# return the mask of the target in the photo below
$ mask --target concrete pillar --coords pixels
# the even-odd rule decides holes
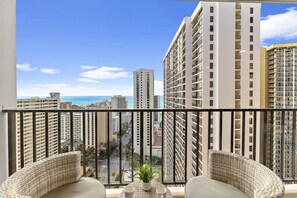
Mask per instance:
[[[16,109],[16,0],[0,0],[0,184],[7,178],[8,174],[8,153],[7,118],[7,114],[2,112],[3,108]]]

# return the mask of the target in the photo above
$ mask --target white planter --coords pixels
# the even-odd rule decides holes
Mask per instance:
[[[144,191],[147,191],[151,189],[151,182],[147,183],[146,183],[142,181],[142,187]]]

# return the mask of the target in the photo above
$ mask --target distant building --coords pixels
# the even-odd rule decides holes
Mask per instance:
[[[17,99],[17,108],[21,110],[31,109],[40,110],[38,109],[49,110],[54,110],[60,108],[60,93],[50,93],[50,97],[44,98],[34,97],[27,99]],[[23,118],[24,145],[24,165],[28,164],[33,162],[33,135],[32,137],[33,129],[33,118],[32,113],[24,113]],[[46,116],[45,113],[36,113],[36,117],[35,121],[36,127],[35,126],[36,132],[36,160],[40,160],[46,157],[45,140],[46,139],[45,134],[45,120]],[[49,112],[48,115],[48,132],[48,141],[49,145],[48,150],[48,155],[58,154],[58,120],[57,113],[53,113]],[[21,156],[20,155],[20,116],[18,113],[17,118],[16,130],[17,132],[17,155],[18,169],[21,166],[20,161]]]
[[[269,108],[279,108],[284,109],[297,107],[297,72],[297,43],[285,43],[283,44],[277,44],[262,48],[261,67],[263,69],[262,74],[263,83],[262,84],[262,107]],[[294,164],[292,156],[295,155],[297,158],[297,152],[293,150],[293,146],[297,142],[292,142],[294,129],[293,128],[293,112],[283,112],[285,125],[282,125],[282,112],[275,112],[273,116],[273,126],[270,125],[270,115],[268,118],[267,137],[269,137],[272,132],[273,136],[272,145],[267,140],[266,150],[268,155],[267,160],[272,159],[272,161],[267,161],[265,164],[272,165],[271,169],[282,178],[287,180],[294,179],[294,171],[297,172],[297,167],[291,166]],[[284,139],[282,139],[282,127],[284,127]],[[285,146],[282,148],[282,140]],[[272,126],[272,131],[270,130]]]
[[[60,123],[61,127],[61,140],[63,141],[70,140],[71,138],[71,129],[70,125],[71,121],[71,114],[69,113],[61,113],[61,119]],[[83,129],[82,122],[82,115],[83,113],[78,112],[74,112],[73,115],[73,139],[76,141],[82,141],[82,130]]]
[[[72,102],[60,102],[60,109],[71,109],[72,107]]]
[[[153,109],[154,105],[154,71],[147,69],[141,69],[134,72],[134,96],[133,94],[134,100],[134,108],[139,109]],[[153,123],[150,124],[151,120],[153,122],[153,118],[151,118],[149,113],[143,113],[143,129],[140,125],[141,121],[141,113],[136,113],[134,117],[134,145],[136,152],[140,152],[140,146],[143,146],[144,151],[144,155],[150,156],[150,137],[153,132]],[[153,155],[158,155],[160,149],[153,149]],[[141,141],[140,137],[143,132],[143,145],[140,145]]]

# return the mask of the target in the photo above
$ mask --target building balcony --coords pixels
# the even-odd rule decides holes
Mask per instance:
[[[82,151],[81,171],[82,175],[96,178],[102,182],[107,188],[120,187],[127,185],[134,180],[135,171],[138,166],[147,162],[153,164],[154,168],[158,173],[158,180],[171,188],[169,189],[177,195],[183,195],[183,187],[175,187],[179,185],[185,185],[188,179],[196,175],[191,173],[206,172],[207,161],[197,161],[204,158],[200,155],[207,155],[207,150],[212,148],[237,153],[253,159],[265,165],[273,171],[287,184],[297,183],[296,152],[296,145],[279,141],[279,138],[289,140],[285,142],[296,142],[296,133],[287,137],[285,131],[290,123],[292,131],[296,131],[296,109],[156,109],[98,110],[94,109],[88,110],[24,110],[6,109],[9,137],[9,175],[28,164],[50,156],[54,154],[77,150]],[[199,137],[193,131],[192,122],[188,122],[192,114],[202,114],[199,123],[204,129]],[[89,132],[87,118],[90,114],[94,114],[94,143],[90,144]],[[61,117],[66,113],[70,116],[68,131],[62,131]],[[73,115],[82,115],[82,121],[80,130],[74,127]],[[142,133],[137,134],[137,126],[144,131],[149,127],[153,133],[146,134]],[[50,131],[51,126],[50,115],[53,116],[58,127]],[[153,116],[156,112],[160,116],[159,125],[154,125]],[[114,189],[106,191],[111,198],[121,191]],[[43,123],[38,122],[41,129],[37,130],[37,119],[38,115],[44,115]],[[283,122],[285,117],[288,113],[292,114],[292,122]],[[278,132],[273,129],[276,124],[281,125]],[[119,115],[119,119],[115,120],[111,117],[115,114]],[[80,132],[81,139],[73,139],[79,135],[75,134]],[[70,138],[61,138],[66,132]],[[206,140],[207,144],[203,145],[200,138]],[[27,126],[30,119],[32,127],[28,129]],[[281,148],[279,153],[273,152],[276,148]],[[235,120],[235,115],[240,115],[240,119]],[[182,121],[179,117],[180,113],[184,115]],[[208,124],[202,125],[204,118]],[[21,124],[19,128],[15,127],[17,123]],[[287,160],[278,162],[278,158]],[[281,116],[271,119],[276,114]],[[248,123],[246,117],[253,121]],[[127,115],[127,119],[123,119],[123,115]],[[229,123],[222,122],[229,119]],[[119,127],[113,130],[114,125]],[[215,128],[213,123],[217,123]],[[40,136],[43,141],[39,141]],[[135,141],[139,141],[138,146]]]

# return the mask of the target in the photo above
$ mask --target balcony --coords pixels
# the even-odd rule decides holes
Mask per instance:
[[[296,109],[161,109],[128,109],[114,110],[110,109],[98,110],[94,109],[86,110],[22,110],[8,109],[4,111],[8,118],[9,144],[9,175],[32,162],[45,158],[56,153],[78,150],[82,151],[82,175],[93,177],[99,180],[108,188],[125,186],[134,180],[135,169],[140,165],[146,162],[153,164],[159,175],[158,180],[168,186],[173,186],[169,188],[178,194],[182,193],[182,187],[173,187],[179,185],[184,185],[190,177],[206,172],[207,161],[203,161],[202,155],[207,155],[207,150],[212,148],[241,154],[251,158],[263,164],[272,170],[286,183],[297,183],[296,152],[296,145],[287,143],[296,140]],[[136,126],[144,131],[148,125],[152,130],[154,124],[152,118],[154,113],[161,115],[159,140],[159,145],[156,145],[155,133],[145,134],[139,133],[139,147],[134,143],[138,137],[136,130]],[[87,146],[86,117],[91,114],[95,115],[95,145]],[[200,118],[207,121],[207,125],[203,126],[199,118],[196,122],[204,128],[200,136],[193,132],[193,127],[196,123],[186,124],[193,114],[201,114]],[[61,117],[66,114],[70,116],[69,131],[70,138],[66,141],[62,142]],[[79,113],[82,117],[81,140],[74,139],[75,133],[73,117]],[[41,124],[44,129],[43,133],[44,143],[38,143],[37,135],[38,131],[36,118],[42,114],[45,119]],[[117,114],[119,118],[117,122],[119,127],[117,131],[110,130],[115,123],[112,118],[112,114]],[[33,148],[28,150],[24,138],[32,138]],[[25,121],[31,120],[32,124],[31,129],[26,128]],[[53,133],[49,131],[53,123],[58,127]],[[201,137],[208,140],[206,145],[201,144]],[[97,119],[103,115],[105,120],[104,124]],[[160,149],[160,156],[156,156],[155,149]],[[44,156],[40,157],[40,150],[43,146]],[[129,119],[124,122],[123,115],[127,115]],[[55,118],[55,122],[49,122],[51,116]],[[240,115],[240,120],[235,120],[235,115]],[[280,126],[278,131],[273,130],[276,125]],[[276,166],[276,159],[282,159]],[[57,144],[52,144],[53,139],[57,140]],[[274,153],[276,146],[280,152]],[[112,189],[111,194],[118,191]],[[241,127],[236,127],[240,121]],[[218,123],[215,128],[212,123]],[[226,119],[230,123],[222,122]],[[293,122],[284,122],[289,119]],[[248,117],[251,122],[246,122]],[[289,137],[287,132],[292,133]],[[103,138],[101,133],[106,134]],[[99,132],[99,128],[104,130]],[[275,115],[279,115],[276,119]],[[191,134],[189,138],[187,134]]]

